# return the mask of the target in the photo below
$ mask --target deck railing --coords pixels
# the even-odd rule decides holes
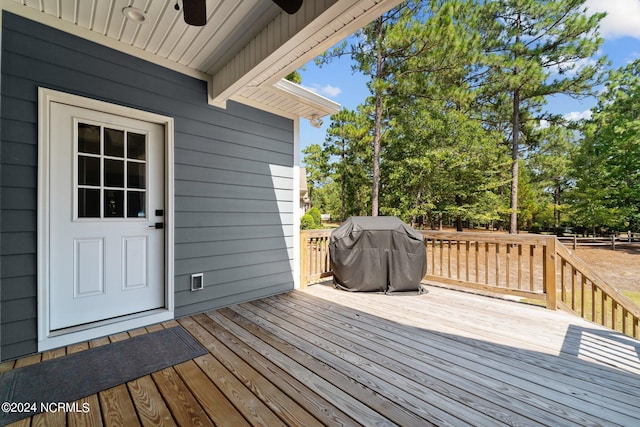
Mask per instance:
[[[559,244],[557,253],[560,267],[558,283],[560,299],[558,303],[562,309],[571,311],[585,319],[631,336],[636,338],[640,338],[639,324],[640,320],[640,309],[637,304],[608,284],[581,259],[573,254],[566,246]]]
[[[513,295],[546,302],[547,308],[556,309],[555,293],[547,291],[554,288],[555,264],[554,259],[557,241],[554,237],[538,235],[516,235],[485,233],[467,233],[428,231],[422,231],[427,249],[427,273],[424,278],[431,281],[496,293]]]
[[[332,275],[329,257],[329,252],[328,247],[331,230],[301,230],[301,284],[303,287],[308,284],[316,282],[322,278],[327,277]]]
[[[424,279],[432,282],[481,291],[515,296],[540,301],[549,309],[562,308],[586,319],[640,339],[640,308],[631,300],[601,279],[594,271],[553,236],[529,234],[467,233],[432,231],[422,231],[425,241],[427,257],[427,272]],[[332,275],[328,247],[331,230],[301,231],[301,282],[303,286]]]

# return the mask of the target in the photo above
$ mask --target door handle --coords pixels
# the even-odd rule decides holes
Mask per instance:
[[[156,223],[148,226],[149,228],[162,229],[164,228],[164,223],[162,222],[158,222]]]

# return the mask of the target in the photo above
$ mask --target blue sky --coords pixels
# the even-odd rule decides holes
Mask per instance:
[[[601,47],[599,54],[607,56],[612,63],[611,68],[618,68],[640,57],[640,0],[587,0],[585,4],[592,11],[605,11],[609,14],[601,23],[600,33],[605,41]],[[300,72],[302,76],[302,85],[313,91],[334,101],[349,109],[353,109],[364,101],[369,94],[366,84],[367,80],[364,76],[352,73],[350,58],[341,58],[319,68],[312,62],[308,63]],[[548,99],[547,111],[575,118],[584,117],[595,104],[595,99],[574,100],[570,98],[558,96]],[[300,120],[300,150],[311,144],[322,144],[325,138],[327,128],[330,122],[329,117],[325,117],[322,128],[312,128],[307,120]],[[301,163],[303,158],[302,153],[300,157]]]

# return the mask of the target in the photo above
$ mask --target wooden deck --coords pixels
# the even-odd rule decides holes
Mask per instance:
[[[588,426],[595,425],[640,426],[640,342],[562,312],[430,286],[426,295],[385,295],[342,292],[321,284],[307,289],[177,320],[210,350],[209,354],[83,399],[92,409],[87,413],[54,413],[38,415],[13,425],[35,426],[78,425],[184,425],[270,426],[361,425],[466,425],[481,426],[510,425]],[[5,370],[176,324],[172,322],[50,352],[0,365]]]

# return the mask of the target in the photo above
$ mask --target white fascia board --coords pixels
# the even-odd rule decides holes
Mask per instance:
[[[322,112],[325,114],[317,114],[320,116],[328,115],[338,113],[341,107],[340,104],[316,93],[300,85],[284,79],[281,79],[272,86],[288,97],[318,110],[318,112]]]
[[[295,83],[282,79],[270,88],[264,88],[292,100],[297,103],[310,107],[313,111],[312,115],[319,117],[338,113],[342,105],[315,93]],[[296,120],[301,117],[311,121],[312,117],[302,116],[291,111],[284,110],[273,105],[267,105],[249,97],[238,95],[234,95],[229,99],[237,102],[265,111],[284,117]]]

